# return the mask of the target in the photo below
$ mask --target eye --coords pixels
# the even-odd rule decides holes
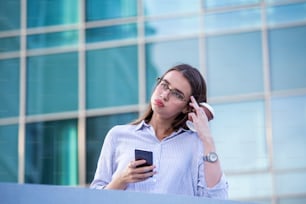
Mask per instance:
[[[168,84],[164,82],[161,82],[160,84],[163,89],[166,90],[168,89]]]
[[[184,98],[184,97],[180,92],[173,90],[172,93],[174,97],[180,100],[183,100]]]

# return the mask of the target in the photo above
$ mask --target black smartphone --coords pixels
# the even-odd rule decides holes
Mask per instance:
[[[146,163],[141,165],[137,166],[137,168],[140,167],[149,166],[153,165],[153,153],[151,151],[147,151],[138,149],[135,149],[135,160],[146,160]]]

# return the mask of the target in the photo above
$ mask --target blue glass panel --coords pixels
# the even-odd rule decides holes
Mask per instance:
[[[281,23],[287,23],[292,22],[305,21],[306,19],[306,3],[300,3],[298,4],[293,4],[278,6],[272,7],[268,7],[267,10],[267,20],[269,25],[273,25]]]
[[[86,42],[89,43],[97,42],[102,41],[116,40],[125,39],[136,38],[137,36],[137,28],[136,24],[132,24],[116,25],[112,26],[97,28],[86,29]]]
[[[301,27],[294,27],[281,29],[271,30],[269,33],[270,58],[271,74],[271,82],[272,90],[284,90],[293,89],[306,88],[306,59],[305,55],[306,51],[306,25]]]
[[[236,6],[252,4],[257,4],[261,2],[261,0],[204,0],[205,4],[205,7],[209,9],[220,7],[232,6]]]
[[[251,33],[246,33],[208,37],[206,45],[207,47],[206,54],[207,52],[208,86],[208,93],[212,96],[227,96],[239,94],[246,94],[263,92],[263,78],[261,36],[261,32],[249,32]]]
[[[12,30],[19,29],[20,27],[20,2],[22,1],[18,0],[11,0],[7,1],[1,1],[0,4],[0,31]]]
[[[306,172],[304,171],[302,172],[293,172],[289,173],[277,174],[275,178],[276,182],[275,181],[276,190],[276,194],[279,195],[298,194],[305,194],[306,192],[306,186],[305,182],[306,178]],[[300,201],[302,201],[303,200],[298,200],[301,202],[295,202],[299,204],[305,203]],[[287,152],[287,154],[290,154],[290,152]],[[291,202],[287,202],[291,204],[293,203]],[[305,197],[304,200],[306,201]]]
[[[25,178],[25,182],[28,183],[45,184],[68,185],[78,185],[78,165],[77,124],[77,120],[61,120],[63,121],[46,122],[27,124],[26,127],[26,147]]]
[[[28,70],[27,73],[27,114],[31,115],[34,114],[39,114],[56,112],[73,111],[78,109],[78,57],[77,53],[63,53],[51,55],[30,57],[29,56],[27,63]]]
[[[57,25],[61,25],[74,24],[78,23],[79,19],[79,0],[51,0],[53,1],[47,0],[27,0],[27,28],[37,27]]]
[[[232,176],[227,176],[228,181],[230,186],[229,191],[229,199],[234,200],[248,200],[251,198],[266,197],[270,197],[272,193],[273,185],[272,179],[272,175],[267,173],[260,173],[256,174],[244,174]],[[260,202],[255,202],[259,204],[261,204],[266,203],[261,200]],[[267,204],[271,204],[273,202],[266,202]],[[253,204],[253,199],[252,202]]]
[[[0,97],[1,95],[0,104],[0,118],[9,117],[15,117],[19,115],[19,59],[9,59],[5,60],[0,60]]]
[[[138,115],[137,113],[127,113],[125,114],[121,114],[97,117],[88,118],[86,125],[86,183],[90,183],[93,179],[96,169],[96,167],[104,139],[107,133],[113,126],[118,125],[129,123],[136,119]]]
[[[183,18],[167,19],[150,21],[145,23],[145,35],[148,36],[158,36],[158,37],[186,35],[192,34],[196,34],[200,32],[200,21],[199,17],[187,17]]]
[[[249,102],[213,105],[216,115],[215,119],[211,123],[211,129],[219,153],[221,158],[223,169],[226,171],[260,170],[268,169],[268,155],[266,143],[264,108],[264,101],[252,101],[254,102]]]
[[[199,48],[198,39],[188,39],[184,40],[174,41],[169,41],[157,43],[152,43],[146,44],[146,74],[147,100],[149,100],[155,84],[156,78],[160,76],[167,70],[173,66],[180,63],[186,63],[198,68],[199,66]]]
[[[27,48],[30,49],[44,48],[57,47],[77,46],[78,44],[78,32],[74,30],[72,31],[60,32],[52,33],[29,35],[27,38]]]
[[[226,30],[227,31],[233,29],[257,28],[260,28],[261,24],[260,8],[256,8],[256,9],[243,10],[239,11],[223,13],[211,14],[207,14],[204,19],[205,21],[205,31],[207,32],[220,31]]]
[[[272,103],[272,120],[273,146],[273,150],[274,164],[276,169],[304,168],[306,168],[306,150],[305,146],[306,142],[306,96],[301,96],[286,98],[273,98]]]
[[[200,11],[201,7],[201,0],[187,0],[189,1],[183,0],[145,0],[143,1],[144,11],[145,15],[150,16],[154,15],[173,14],[191,12],[195,12]]]
[[[85,0],[86,6],[86,21],[92,21],[110,19],[116,18],[120,18],[136,16],[137,14],[137,0],[102,0],[104,1],[98,0],[87,0],[86,2]]]
[[[137,104],[138,102],[138,55],[137,46],[126,46],[124,47],[112,48],[100,50],[94,50],[86,52],[86,63],[87,67],[86,80],[86,89],[87,97],[86,102],[87,108],[98,108],[124,105]]]
[[[12,37],[0,38],[0,53],[15,51],[19,51],[20,47],[20,40],[19,36],[15,37]]]
[[[0,126],[0,182],[18,182],[18,126],[16,125],[10,125],[6,126]]]

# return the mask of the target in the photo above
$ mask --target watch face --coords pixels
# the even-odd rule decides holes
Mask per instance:
[[[212,152],[209,154],[209,161],[214,162],[216,162],[218,159],[218,157],[216,153]]]

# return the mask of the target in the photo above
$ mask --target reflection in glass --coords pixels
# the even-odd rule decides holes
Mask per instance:
[[[77,127],[77,120],[61,120],[63,121],[45,122],[27,124],[26,129],[26,146],[25,179],[26,183],[46,184],[65,185],[78,185],[78,170]]]
[[[306,150],[305,146],[306,142],[306,100],[306,95],[301,96],[286,98],[273,98],[272,103],[272,116],[273,148],[274,164],[276,169],[304,168],[306,168],[306,159],[305,161]]]
[[[57,25],[63,25],[74,24],[78,23],[79,19],[79,0],[51,0],[53,1],[47,0],[27,0],[27,28],[37,27]]]
[[[126,105],[137,104],[138,102],[138,55],[137,46],[123,46],[125,47],[103,49],[99,50],[91,50],[86,52],[86,64],[87,68],[86,79],[86,104],[88,109],[97,108],[110,107]]]
[[[292,4],[280,6],[270,7],[267,8],[267,20],[269,25],[273,25],[281,23],[298,22],[305,21],[306,19],[306,3],[300,3],[298,4]]]
[[[20,40],[19,36],[15,37],[12,37],[0,38],[0,53],[16,51],[19,51],[20,47]]]
[[[2,31],[6,31],[18,29],[20,28],[20,13],[21,15],[20,8],[20,0],[12,0],[6,1],[2,0],[0,6],[0,32]],[[0,44],[1,46],[1,42]]]
[[[208,32],[230,30],[235,29],[256,28],[260,28],[261,24],[261,22],[260,9],[258,8],[256,9],[251,9],[232,12],[223,13],[211,14],[206,15],[204,19],[205,21],[205,30]]]
[[[16,125],[10,125],[6,126],[0,126],[0,182],[18,182],[18,126]]]
[[[268,155],[266,143],[265,124],[264,105],[264,101],[252,101],[248,102],[228,104],[212,105],[216,114],[216,120],[212,121],[211,126],[213,136],[215,139],[216,145],[222,159],[222,166],[225,171],[235,171],[258,170],[263,170],[268,168]]]
[[[124,39],[129,39],[133,38],[136,39],[137,35],[137,28],[136,24],[132,23],[134,24],[127,24],[110,26],[98,28],[91,28],[86,30],[86,42],[89,43],[93,43],[101,41],[119,40]]]
[[[86,128],[86,179],[86,183],[90,183],[93,179],[96,167],[104,139],[107,133],[113,126],[118,125],[126,124],[131,122],[138,117],[138,113],[128,113],[124,114],[111,115],[98,117],[92,117],[87,119]]]
[[[305,179],[306,181],[306,173],[304,172],[293,172],[289,173],[280,173],[276,174],[275,179],[276,180],[275,184],[276,188],[276,194],[279,195],[298,194],[303,194],[306,190]],[[297,203],[304,203],[305,202],[301,202],[303,200],[299,200],[300,202]],[[290,152],[287,152],[287,154],[290,154]],[[290,162],[290,160],[286,161],[289,162]],[[290,204],[293,202],[289,202]]]
[[[258,4],[262,1],[260,0],[204,0],[206,8],[211,9],[219,7],[234,6],[246,5],[253,4]]]
[[[229,198],[233,200],[238,200],[243,199],[245,200],[251,198],[266,197],[270,197],[272,193],[272,175],[268,173],[260,173],[256,174],[244,174],[232,176],[227,176],[228,181],[230,186],[229,191]],[[259,202],[255,202],[258,203],[266,203],[261,201]],[[271,204],[271,202],[267,202],[267,204]],[[223,164],[223,159],[222,162]]]
[[[144,0],[143,3],[145,15],[150,16],[159,15],[170,14],[174,14],[192,12],[196,12],[200,10],[201,6],[201,1],[199,0],[187,0],[189,1],[183,0]]]
[[[110,19],[132,17],[137,15],[137,0],[123,0],[119,1],[109,0],[87,0],[86,2],[85,0],[86,12],[86,21],[93,21]]]
[[[258,93],[262,93],[264,85],[263,82],[262,53],[261,40],[261,32],[250,32],[248,33],[242,33],[230,35],[211,36],[207,38],[206,46],[208,76],[208,92],[210,95],[215,97],[220,96],[227,96],[243,94]]]
[[[78,33],[75,29],[71,31],[60,32],[52,33],[40,34],[32,35],[28,35],[27,40],[27,48],[30,49],[44,48],[57,47],[77,46],[78,44]]]
[[[78,106],[78,57],[77,53],[62,53],[59,54],[29,57],[27,63],[28,70],[27,71],[27,115],[59,112],[72,111],[77,110]]]
[[[200,21],[199,17],[188,17],[183,18],[168,19],[158,20],[154,20],[146,22],[145,25],[146,29],[145,34],[148,37],[154,36],[157,37],[174,36],[185,35],[189,35],[196,34],[200,32]]]
[[[270,57],[271,77],[271,84],[272,90],[285,90],[306,88],[306,82],[305,78],[306,74],[306,59],[305,55],[306,51],[306,26],[301,26],[299,27],[294,27],[270,30],[268,34],[269,40],[269,46],[270,48],[269,53]]]
[[[7,59],[5,60],[0,60],[0,118],[11,117],[15,117],[19,115],[19,64],[20,60],[18,59]]]

